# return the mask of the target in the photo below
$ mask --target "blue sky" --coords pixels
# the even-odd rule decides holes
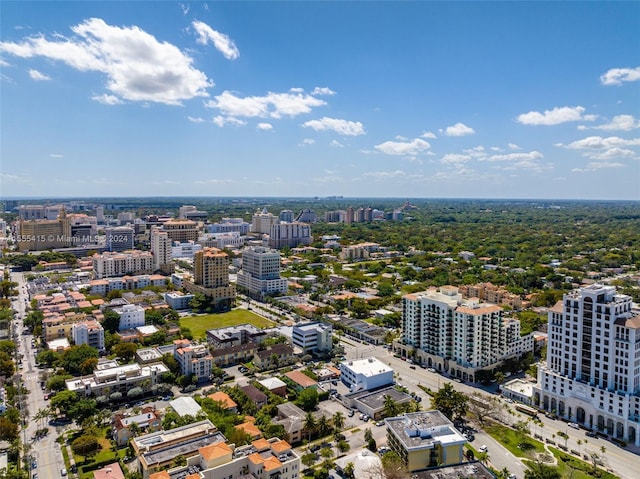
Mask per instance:
[[[0,195],[5,196],[342,196],[468,198],[640,199],[640,2],[260,2],[0,2]]]

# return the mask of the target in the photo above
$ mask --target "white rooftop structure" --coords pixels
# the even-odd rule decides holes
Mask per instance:
[[[281,387],[286,387],[286,383],[278,378],[272,377],[273,378],[269,378],[262,380],[258,381],[259,383],[260,384],[270,391]]]
[[[135,328],[140,334],[145,335],[151,335],[159,331],[159,330],[156,326],[152,325],[147,325],[143,326],[140,326]]]
[[[380,457],[376,454],[368,449],[364,449],[356,453],[341,457],[336,460],[335,463],[340,469],[344,470],[344,469],[348,463],[353,463],[354,467],[354,477],[359,478],[364,478],[374,476],[376,471],[382,470],[382,465]]]
[[[189,415],[195,418],[202,409],[198,403],[194,399],[190,397],[185,396],[176,399],[169,402],[169,404],[180,417],[185,417],[183,416]]]
[[[47,344],[49,349],[55,351],[61,349],[66,349],[70,347],[70,344],[67,338],[61,338],[53,340],[47,342]]]
[[[386,364],[374,357],[357,360],[348,361],[341,363],[347,365],[351,371],[352,371],[356,374],[360,374],[367,377],[371,377],[381,373],[389,372],[393,372],[393,369]]]
[[[393,383],[393,369],[381,361],[374,357],[364,359],[342,362],[340,365],[341,378],[342,382],[350,388],[351,392],[376,389]]]

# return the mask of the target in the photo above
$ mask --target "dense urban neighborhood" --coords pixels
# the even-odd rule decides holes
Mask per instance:
[[[500,479],[587,478],[636,479],[640,446],[640,216],[637,202],[579,202],[355,199],[334,197],[306,199],[98,199],[3,201],[0,224],[0,478],[7,479],[220,479],[489,478]]]

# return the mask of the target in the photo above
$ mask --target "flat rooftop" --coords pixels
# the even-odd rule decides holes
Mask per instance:
[[[396,390],[392,385],[375,391],[366,391],[358,392],[353,395],[348,395],[349,398],[360,402],[369,407],[375,411],[384,407],[385,396],[389,396],[397,403],[402,403],[411,400],[411,396],[403,392]]]
[[[340,364],[348,368],[356,374],[360,374],[367,377],[370,377],[389,372],[393,372],[393,369],[381,361],[374,357],[368,358],[358,360],[346,361]]]
[[[412,479],[452,479],[467,478],[482,479],[495,479],[495,476],[481,463],[477,461],[465,463],[449,466],[445,466],[411,473]]]
[[[413,449],[432,448],[438,443],[444,446],[449,445],[466,443],[466,439],[440,411],[433,410],[407,414],[403,416],[391,418],[387,418],[385,422],[390,433],[394,434],[407,450]]]
[[[160,464],[167,462],[181,455],[187,457],[193,454],[203,447],[213,444],[226,441],[225,436],[219,432],[187,441],[146,453],[141,455],[144,459],[147,465]]]

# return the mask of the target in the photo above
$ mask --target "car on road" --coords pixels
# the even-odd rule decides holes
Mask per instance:
[[[488,446],[484,444],[477,450],[482,453],[489,451],[488,450]]]
[[[61,468],[60,472],[61,476],[66,476],[67,474],[67,470],[65,468]]]
[[[378,421],[374,424],[377,426],[383,426],[385,424],[384,421]]]
[[[410,367],[409,365],[410,369],[414,369],[415,370],[416,369],[415,365],[411,365]]]
[[[428,370],[427,371],[432,373],[436,373],[436,372],[435,368],[430,367],[426,369]]]
[[[350,410],[348,414],[349,417],[353,417],[355,413],[354,410]]]
[[[243,373],[243,374],[249,371],[250,370],[246,367],[243,366],[239,368],[239,372]]]
[[[570,427],[574,429],[579,429],[580,427],[577,423],[571,422],[570,422],[567,424],[569,428]]]
[[[38,462],[34,461],[32,463],[32,469],[36,469],[37,467],[37,463]]]
[[[32,478],[33,479],[38,479],[38,475],[39,474],[35,473],[31,476]]]
[[[591,438],[597,437],[597,433],[594,431],[587,431],[586,434],[587,437],[593,437]]]
[[[510,474],[508,477],[508,479],[517,479],[517,476],[514,474]]]

